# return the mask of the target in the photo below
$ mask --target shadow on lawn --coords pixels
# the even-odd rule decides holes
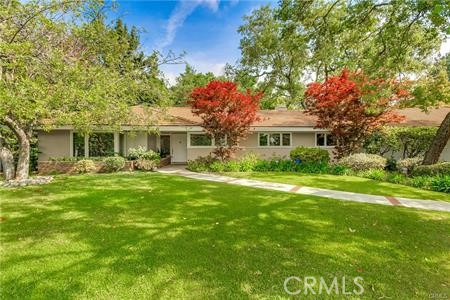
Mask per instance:
[[[284,297],[288,296],[283,290],[283,280],[289,276],[323,276],[329,283],[334,276],[363,277],[367,298],[377,298],[384,296],[409,299],[418,298],[445,289],[446,271],[445,266],[449,245],[448,234],[450,226],[446,215],[400,208],[342,202],[320,198],[272,192],[156,174],[137,174],[133,175],[103,175],[61,178],[50,185],[19,190],[4,190],[7,201],[2,201],[2,214],[8,218],[1,225],[1,241],[6,254],[2,259],[2,298],[67,298],[76,297],[99,298],[227,298]]]
[[[232,176],[243,177],[248,177],[259,180],[289,183],[304,186],[308,186],[336,190],[364,193],[377,195],[392,196],[420,199],[437,199],[449,201],[450,195],[433,191],[416,188],[409,186],[379,181],[361,177],[351,176],[340,176],[325,174],[308,174],[284,172],[250,172],[248,173],[232,173]]]

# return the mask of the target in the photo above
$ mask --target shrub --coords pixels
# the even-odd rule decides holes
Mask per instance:
[[[128,152],[128,159],[131,160],[143,159],[148,160],[160,160],[160,154],[152,150],[146,150],[144,147],[140,146],[136,148],[130,148]]]
[[[144,147],[140,146],[136,148],[131,148],[128,150],[128,154],[127,158],[130,160],[136,160],[142,156],[147,151]]]
[[[210,155],[202,157],[198,157],[197,159],[188,161],[187,169],[192,171],[195,172],[204,172],[209,171],[209,167],[213,162],[218,161],[217,159]]]
[[[86,159],[84,156],[80,156],[76,157],[51,157],[50,156],[49,161],[62,162],[75,162]],[[97,161],[103,161],[105,157],[98,157],[90,156],[88,159],[88,160]]]
[[[75,162],[79,160],[79,157],[51,157],[50,156],[49,161],[60,162]]]
[[[445,175],[449,175],[450,173],[450,162],[442,162],[437,164],[429,165],[422,165],[418,166],[413,169],[412,174],[415,176],[426,176]]]
[[[207,166],[207,170],[213,172],[224,172],[225,170],[225,164],[222,162],[217,160],[213,162]]]
[[[296,161],[300,161],[303,163],[328,163],[330,160],[330,156],[328,151],[324,149],[319,148],[297,147],[290,152],[290,157],[291,159]]]
[[[370,154],[377,154],[382,156],[386,154],[393,154],[401,149],[401,144],[397,136],[397,127],[391,127],[385,126],[373,132],[372,134],[365,138],[364,142],[363,147],[366,152]]]
[[[241,164],[240,161],[232,160],[228,161],[223,163],[224,171],[227,172],[239,172],[241,168]]]
[[[431,180],[430,184],[430,188],[435,191],[447,193],[450,193],[450,175],[445,175],[447,176],[441,176],[433,177]]]
[[[348,173],[349,173],[349,169],[345,166],[340,164],[334,164],[329,166],[329,173],[333,175],[344,175]]]
[[[128,159],[133,160],[135,160],[134,166],[139,170],[149,171],[155,169],[160,161],[160,154],[152,150],[146,150],[144,147],[140,146],[136,148],[130,148],[128,152]]]
[[[125,165],[125,159],[122,157],[118,156],[114,156],[112,157],[108,157],[103,160],[104,166],[104,170],[107,172],[116,172],[122,169]]]
[[[431,181],[432,177],[426,176],[417,176],[409,179],[408,184],[409,185],[417,188],[428,189],[430,188]]]
[[[254,171],[263,172],[269,172],[290,171],[294,171],[297,167],[298,163],[297,165],[294,161],[288,160],[287,160],[277,157],[273,157],[267,160],[258,160],[258,161],[254,168]]]
[[[160,154],[152,150],[149,150],[145,152],[141,154],[142,155],[138,158],[141,159],[155,161],[157,163],[159,163],[160,159]]]
[[[392,183],[399,184],[407,184],[408,178],[403,174],[391,172],[389,172],[386,174],[385,181]]]
[[[398,161],[397,165],[399,170],[403,172],[404,171],[406,171],[407,174],[410,174],[414,168],[420,165],[423,160],[423,157],[416,157],[412,158],[408,158]]]
[[[240,171],[244,172],[248,172],[253,171],[258,162],[258,157],[256,154],[252,153],[246,153],[240,160]]]
[[[93,160],[88,159],[84,159],[82,160],[78,160],[80,161],[76,162],[74,167],[77,172],[80,173],[91,173],[95,171],[96,170],[96,166]]]
[[[372,169],[368,170],[362,171],[357,174],[358,176],[366,178],[375,180],[382,181],[385,179],[386,175],[385,171],[380,169]]]
[[[395,158],[391,157],[389,158],[388,158],[386,163],[385,170],[390,171],[396,171],[398,170],[398,166],[397,161]]]
[[[154,170],[157,166],[158,162],[157,160],[151,160],[139,158],[134,163],[134,167],[135,165],[136,169],[146,171],[150,171]]]
[[[342,158],[339,163],[355,171],[361,171],[373,169],[384,169],[387,161],[384,157],[374,154],[359,153],[355,154]]]
[[[326,163],[309,163],[305,164],[303,163],[298,165],[297,166],[297,170],[293,170],[291,171],[295,171],[303,173],[320,174],[328,173],[330,172],[330,168],[328,164]]]
[[[366,138],[363,146],[366,152],[374,154],[384,155],[389,153],[392,154],[396,152],[399,152],[403,154],[405,158],[411,158],[424,155],[427,149],[429,148],[436,133],[437,127],[391,127],[387,126],[376,131]]]

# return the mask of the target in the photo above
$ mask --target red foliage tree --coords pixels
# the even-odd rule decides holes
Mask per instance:
[[[202,126],[208,136],[215,139],[216,143],[216,147],[214,154],[222,160],[229,159],[237,150],[241,139],[247,136],[251,124],[259,120],[257,113],[259,106],[259,102],[262,96],[260,93],[252,94],[249,89],[244,93],[238,91],[236,83],[230,82],[212,81],[204,87],[195,88],[190,95],[191,99],[189,102],[192,108],[192,112],[196,115],[200,116],[202,120]]]
[[[371,80],[361,72],[350,72],[344,69],[339,76],[331,76],[323,83],[310,83],[305,93],[306,97],[306,111],[318,117],[316,127],[329,129],[336,139],[337,143],[335,153],[338,158],[354,153],[360,149],[365,138],[376,129],[388,123],[400,122],[404,117],[392,110],[410,94],[397,82],[380,79]]]

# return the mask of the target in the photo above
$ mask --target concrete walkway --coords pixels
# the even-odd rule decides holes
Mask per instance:
[[[450,212],[450,202],[427,200],[423,200],[395,197],[372,195],[341,191],[310,187],[279,183],[261,181],[257,180],[237,178],[213,174],[192,172],[185,169],[185,166],[177,166],[171,165],[158,170],[160,173],[169,174],[175,174],[189,178],[216,182],[220,182],[237,185],[278,191],[295,193],[297,194],[317,196],[348,201],[395,206],[409,207],[427,210],[433,210]]]

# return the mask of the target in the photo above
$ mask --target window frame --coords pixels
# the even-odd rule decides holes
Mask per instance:
[[[86,148],[86,139],[87,141],[86,135],[81,135],[82,134],[80,132],[76,131],[70,131],[70,157],[82,157],[86,157],[86,153],[89,151]],[[79,154],[76,156],[75,155],[75,149],[74,145],[75,141],[75,135],[79,135],[82,137],[83,137],[83,153]]]
[[[88,148],[87,146],[88,152],[88,157],[108,157],[116,155],[115,150],[115,137],[114,132],[106,131],[95,131],[88,135]],[[97,136],[104,135],[112,135],[107,137],[109,138],[107,139],[112,138],[112,148],[112,152],[105,152],[105,155],[92,155],[95,153],[91,153],[93,148],[91,144],[95,141],[91,140],[96,134]]]
[[[258,148],[291,148],[292,146],[292,132],[258,132]],[[270,135],[272,134],[279,134],[280,136],[280,145],[276,146],[272,145],[270,145]],[[267,145],[261,145],[260,142],[260,136],[264,134],[264,135],[268,135],[267,141]],[[283,134],[289,134],[289,145],[283,145]]]
[[[328,136],[333,134],[329,133],[331,132],[316,132],[315,135],[315,147],[326,148],[333,148],[337,146],[335,145],[328,145]],[[318,145],[318,135],[320,134],[324,134],[324,141],[325,145],[322,146]]]
[[[191,136],[194,135],[206,135],[206,133],[202,132],[188,132],[187,139],[187,147],[190,148],[202,148],[206,149],[215,148],[215,139],[213,138],[211,138],[211,145],[202,145],[204,146],[191,145]]]
[[[124,153],[121,153],[121,147],[126,148],[126,138],[124,135],[123,140],[123,145],[120,140],[120,135],[125,134],[119,132],[107,130],[96,130],[91,133],[93,134],[102,133],[112,133],[113,135],[113,139],[114,155],[124,155]],[[93,156],[90,156],[89,142],[90,134],[85,134],[84,137],[84,152],[82,155],[76,156],[82,158],[88,158]],[[75,157],[74,154],[74,135],[76,134],[80,134],[80,132],[76,130],[70,130],[70,157]]]

